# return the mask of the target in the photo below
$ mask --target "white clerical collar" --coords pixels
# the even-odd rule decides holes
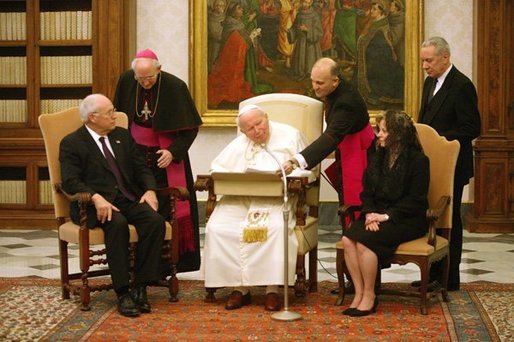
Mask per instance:
[[[98,133],[93,130],[86,124],[87,125],[84,125],[95,142],[102,153],[103,154],[104,154],[102,146],[100,141],[98,140],[102,137],[106,137],[105,141],[108,148],[111,152],[114,156],[115,155],[111,145],[109,139],[107,135],[103,136],[98,134]]]
[[[99,141],[97,140],[101,137],[103,137],[97,133],[86,124],[85,126],[89,133],[95,141]]]

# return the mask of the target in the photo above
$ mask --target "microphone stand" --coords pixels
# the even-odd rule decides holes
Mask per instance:
[[[289,218],[288,199],[287,192],[287,180],[285,171],[278,159],[268,150],[267,146],[262,145],[263,149],[272,157],[279,167],[281,171],[283,179],[284,187],[284,207],[283,211],[284,231],[284,300],[284,304],[283,309],[279,312],[272,314],[271,317],[276,320],[285,321],[293,321],[301,319],[303,317],[301,315],[293,311],[289,311],[288,304],[289,277],[288,276],[288,232],[289,228],[288,224]]]

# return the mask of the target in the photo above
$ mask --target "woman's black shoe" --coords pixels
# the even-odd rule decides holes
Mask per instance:
[[[356,309],[355,307],[351,308],[353,307],[350,307],[348,308],[343,311],[342,312],[343,315],[351,316],[351,315]]]
[[[374,303],[372,308],[369,310],[360,310],[356,308],[355,308],[353,312],[349,314],[349,316],[354,317],[360,317],[369,315],[376,312],[376,309],[378,305],[378,297],[375,297]]]

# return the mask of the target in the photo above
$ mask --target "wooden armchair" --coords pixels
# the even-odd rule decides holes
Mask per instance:
[[[107,264],[104,245],[104,234],[100,226],[89,230],[86,226],[86,208],[91,199],[89,193],[66,194],[61,188],[61,178],[59,158],[59,146],[61,141],[65,136],[79,128],[83,124],[80,119],[78,107],[74,107],[57,113],[39,115],[39,123],[44,140],[52,190],[53,200],[59,238],[59,243],[62,295],[63,299],[70,299],[70,292],[76,295],[80,294],[82,304],[81,309],[85,311],[90,309],[90,292],[111,289],[112,285],[109,277],[96,281],[89,281],[93,278],[110,275],[109,268],[102,266]],[[170,209],[171,219],[166,224],[165,240],[163,242],[163,258],[169,260],[171,267],[171,276],[168,280],[164,278],[159,281],[158,285],[168,287],[170,295],[170,301],[177,301],[178,287],[178,281],[176,277],[178,258],[178,229],[175,218],[175,201],[184,199],[188,197],[187,190],[178,188],[158,190],[170,194],[171,204]],[[69,243],[78,245],[80,262],[80,272],[70,273],[68,261],[68,247]],[[129,254],[133,265],[138,239],[135,226],[129,225],[130,234],[129,245]],[[80,225],[74,224],[69,217],[70,203],[78,200],[81,216]],[[116,121],[116,125],[127,128],[128,124],[127,116],[119,111]]]
[[[388,262],[395,264],[404,265],[408,263],[413,263],[419,266],[421,277],[421,286],[419,290],[407,291],[399,291],[387,289],[380,289],[380,293],[395,294],[420,297],[420,310],[422,314],[427,314],[427,289],[430,267],[436,261],[443,260],[443,282],[441,290],[444,301],[448,301],[447,284],[449,261],[449,250],[450,230],[452,226],[452,209],[451,200],[453,193],[454,172],[460,147],[458,141],[448,141],[428,125],[420,124],[415,124],[421,144],[430,161],[430,179],[428,196],[429,208],[426,215],[429,222],[429,230],[426,236],[399,245],[394,256]],[[348,274],[344,259],[344,247],[340,240],[336,245],[337,251],[336,264],[339,286],[339,296],[335,305],[341,305],[345,297],[344,274]],[[344,207],[339,209],[341,215],[354,219],[354,212],[361,208],[355,207]],[[380,269],[377,273],[377,284],[380,288]]]
[[[296,267],[295,296],[303,296],[308,292],[317,292],[317,255],[318,233],[319,183],[319,169],[314,169],[317,179],[313,182],[309,183],[306,177],[288,177],[288,183],[287,190],[291,196],[297,196],[298,200],[296,208],[296,222],[295,233],[298,240],[298,253]],[[267,94],[248,99],[240,103],[240,108],[250,104],[258,105],[267,113],[270,120],[288,124],[296,128],[302,132],[310,143],[322,133],[323,116],[323,104],[319,101],[305,96],[294,94]],[[224,194],[235,194],[237,185],[231,189],[222,185],[210,175],[199,175],[195,184],[195,189],[199,191],[208,191],[206,210],[206,221],[210,216],[216,204],[217,195]],[[254,187],[257,191],[252,191],[252,195],[260,196],[283,196],[283,182],[278,178],[265,187],[261,184]],[[208,287],[206,301],[214,301],[214,289]],[[309,279],[306,278],[305,256],[309,254]],[[248,184],[242,187],[243,195],[249,195]]]

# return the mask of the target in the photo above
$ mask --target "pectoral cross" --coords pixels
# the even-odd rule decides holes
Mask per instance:
[[[149,117],[151,117],[152,112],[149,109],[147,101],[145,101],[143,110],[141,112],[142,115],[144,115],[144,120],[147,121]]]

